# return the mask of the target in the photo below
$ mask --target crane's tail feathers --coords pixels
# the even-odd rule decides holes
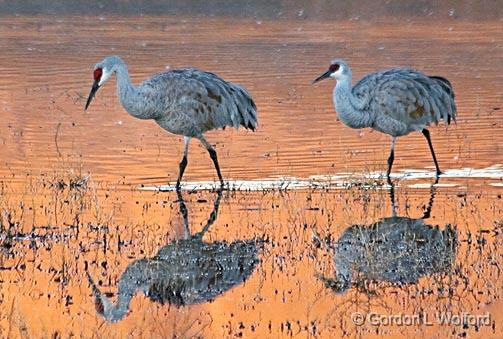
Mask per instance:
[[[242,126],[253,131],[257,128],[258,122],[257,112],[257,108],[251,96],[245,89],[238,85],[233,84],[232,89],[234,93],[233,100],[234,98],[234,103],[237,109],[237,114],[231,114],[231,118],[236,128]]]
[[[258,123],[257,118],[256,106],[252,98],[250,97],[249,96],[248,110],[247,108],[246,113],[242,113],[242,111],[240,111],[242,117],[241,124],[243,126],[247,129],[253,130],[254,132],[257,127]]]
[[[439,84],[441,84],[444,89],[448,92],[450,96],[454,99],[455,97],[452,85],[450,82],[450,81],[443,77],[439,76],[430,76],[431,79],[437,80]]]
[[[441,87],[444,93],[449,96],[442,101],[446,103],[443,112],[443,118],[445,122],[449,125],[452,121],[456,122],[456,118],[457,110],[455,102],[455,96],[454,91],[452,85],[449,80],[443,77],[439,76],[430,76],[430,79],[435,80]]]

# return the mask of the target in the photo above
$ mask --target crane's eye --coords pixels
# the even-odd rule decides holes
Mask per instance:
[[[329,69],[331,72],[335,72],[339,70],[340,66],[339,64],[331,64],[329,68]]]
[[[99,81],[102,75],[102,70],[101,68],[97,68],[95,69],[93,74],[94,78],[95,81]]]

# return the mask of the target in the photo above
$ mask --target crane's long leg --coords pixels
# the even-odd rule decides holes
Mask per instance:
[[[430,197],[425,211],[422,217],[422,219],[425,219],[430,218],[434,200],[436,192],[436,183],[438,183],[438,177],[437,180],[435,183],[431,185],[430,192]]]
[[[214,207],[205,225],[201,231],[197,233],[194,237],[198,237],[200,240],[204,235],[214,223],[215,222],[218,215],[218,212],[220,203],[222,196],[222,190],[220,189],[218,190],[217,191],[217,197],[214,203]]]
[[[395,188],[394,184],[390,183],[390,196],[392,211],[392,217],[396,217],[396,210],[395,193],[394,188]]]
[[[422,132],[425,137],[426,138],[432,155],[436,168],[436,175],[437,179],[442,173],[439,167],[436,157],[431,140],[429,131],[427,129],[423,129]]]
[[[180,188],[180,184],[185,170],[188,162],[188,153],[189,143],[191,139],[190,137],[184,137],[184,155],[180,163],[179,164],[179,173],[176,186],[177,192]]]
[[[180,212],[183,218],[184,222],[184,239],[189,239],[190,237],[190,232],[188,215],[188,211],[186,206],[185,201],[180,190],[177,189],[177,193],[178,201],[180,205]]]
[[[394,159],[394,149],[396,141],[396,137],[392,137],[392,141],[390,149],[390,154],[387,161],[388,165],[387,174],[387,181],[389,185],[392,185],[391,178],[390,180],[390,175]]]
[[[198,138],[204,146],[207,149],[216,169],[219,179],[222,188],[224,186],[224,182],[221,174],[219,165],[218,163],[217,154],[213,147],[209,144],[207,140],[201,135]]]

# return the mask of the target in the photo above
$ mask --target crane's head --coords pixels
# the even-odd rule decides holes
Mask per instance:
[[[116,322],[124,318],[128,310],[128,306],[120,308],[117,304],[112,304],[104,294],[97,287],[89,273],[86,270],[86,273],[89,283],[91,286],[95,299],[95,307],[98,314],[104,317],[107,321],[112,322]]]
[[[108,56],[100,62],[96,64],[93,72],[93,76],[94,80],[91,91],[88,97],[85,107],[86,111],[97,91],[110,77],[116,70],[117,65],[123,63],[122,59],[117,56]]]
[[[352,76],[351,75],[351,71],[347,63],[344,61],[340,59],[336,59],[332,60],[328,70],[313,81],[313,84],[329,77],[331,77],[337,80],[340,80],[344,78]]]

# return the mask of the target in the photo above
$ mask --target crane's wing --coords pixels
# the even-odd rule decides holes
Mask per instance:
[[[254,130],[257,126],[257,111],[256,106],[250,94],[242,87],[236,84],[227,82],[215,74],[194,69],[180,69],[159,74],[141,84],[142,88],[148,92],[150,87],[152,95],[161,95],[156,99],[162,102],[163,109],[180,114],[184,114],[192,121],[205,131],[211,129],[232,126],[237,128],[241,125],[248,129]]]
[[[360,80],[353,88],[353,94],[362,100],[364,107],[361,107],[376,116],[385,115],[410,126],[427,126],[432,122],[436,124],[442,119],[448,124],[456,118],[456,108],[452,86],[447,79],[436,76],[427,76],[422,73],[409,69],[392,69],[387,71],[370,74]]]

